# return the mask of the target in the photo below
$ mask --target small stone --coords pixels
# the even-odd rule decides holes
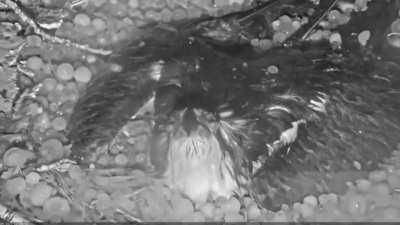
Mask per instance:
[[[166,22],[170,22],[172,19],[172,15],[173,17],[171,10],[167,9],[169,8],[165,8],[163,9],[162,9],[160,13],[161,17],[161,21]]]
[[[252,204],[247,207],[247,216],[249,220],[254,220],[252,221],[259,219],[259,218],[261,215],[261,211],[256,204]]]
[[[172,16],[172,20],[178,21],[181,20],[185,19],[187,16],[186,11],[181,8],[177,8],[173,11]]]
[[[30,69],[34,71],[39,71],[42,67],[44,65],[43,61],[40,57],[34,56],[33,56],[29,58],[26,63],[26,66]]]
[[[345,207],[350,214],[354,216],[361,216],[365,214],[367,209],[367,202],[366,198],[362,195],[358,194],[351,194],[351,195],[346,197],[345,202]]]
[[[25,181],[26,179],[26,183],[31,184],[37,184],[39,181],[41,177],[39,173],[35,172],[31,172],[26,176]]]
[[[274,65],[269,65],[271,66],[268,66],[267,70],[269,74],[277,74],[279,71],[278,67]]]
[[[26,184],[25,180],[21,177],[17,177],[6,181],[5,186],[5,188],[10,195],[14,196],[21,193],[25,190],[26,186]]]
[[[333,10],[329,12],[328,15],[328,21],[334,23],[336,23],[338,19],[342,16],[340,12],[337,10]]]
[[[72,79],[74,73],[74,69],[72,65],[68,63],[63,63],[59,65],[58,66],[56,70],[56,77],[61,80],[64,81],[66,81]]]
[[[65,216],[70,213],[71,209],[71,208],[68,202],[65,198],[58,197],[54,197],[45,201],[45,202],[43,206],[43,212],[49,216],[52,217],[61,217]]]
[[[360,44],[360,45],[365,46],[366,46],[367,43],[371,36],[371,32],[369,30],[365,30],[365,31],[360,32],[358,36],[358,40]]]
[[[356,185],[358,190],[362,192],[366,192],[370,190],[369,189],[371,188],[371,182],[368,180],[364,179],[360,179],[356,181]]]
[[[135,9],[138,8],[139,4],[138,0],[129,0],[128,4],[131,8]]]
[[[85,66],[80,66],[82,67],[78,67],[73,74],[74,77],[76,81],[83,83],[87,83],[91,80],[92,76],[92,72]]]
[[[160,21],[162,17],[161,14],[153,10],[149,10],[145,12],[144,16],[147,20],[154,21]]]
[[[391,28],[391,32],[395,33],[399,33],[400,31],[400,19],[395,19],[397,20],[393,21],[390,27]]]
[[[286,40],[287,36],[284,32],[276,32],[273,36],[273,42],[279,44],[283,43]]]
[[[354,6],[355,5],[359,11],[366,11],[368,7],[367,6],[369,0],[355,0]]]
[[[75,25],[83,26],[87,26],[90,25],[91,21],[90,17],[86,14],[82,13],[77,14],[74,18],[74,21]]]
[[[96,18],[92,20],[92,24],[95,29],[95,30],[100,31],[102,31],[106,29],[107,27],[106,23],[103,19],[99,18]]]
[[[127,165],[129,160],[128,161],[128,157],[124,154],[118,154],[115,158],[115,163],[120,166],[124,166]]]
[[[62,158],[64,154],[64,149],[65,151],[63,144],[57,139],[49,139],[42,143],[43,144],[39,147],[39,151],[43,158],[47,160],[49,162],[60,159]]]
[[[332,33],[330,37],[329,36],[329,41],[331,44],[332,45],[336,47],[337,47],[341,46],[342,42],[342,39],[340,34],[338,33]]]
[[[205,217],[210,219],[211,217],[212,219],[214,209],[215,209],[214,205],[210,203],[205,203],[200,209],[200,210],[204,215]]]
[[[310,196],[306,196],[303,200],[304,205],[305,204],[309,204],[310,206],[315,207],[318,205],[318,201],[316,197],[312,195],[308,195]]]
[[[271,49],[274,45],[272,40],[270,39],[262,39],[260,40],[259,41],[258,46],[263,50],[265,51]]]
[[[37,35],[28,35],[26,39],[28,47],[29,46],[36,47],[40,47],[42,45],[42,41],[40,37]]]
[[[312,217],[314,214],[314,207],[310,206],[312,205],[306,204],[302,204],[300,208],[300,212],[302,217],[307,219],[308,218]]]
[[[67,120],[65,118],[61,117],[56,117],[52,122],[52,127],[57,131],[64,131],[66,129],[67,125]]]
[[[31,191],[30,199],[32,204],[36,206],[42,206],[45,201],[51,196],[54,189],[50,186],[45,183],[38,183]]]
[[[23,168],[27,161],[35,158],[35,154],[31,151],[26,150],[15,147],[13,147],[6,151],[3,156],[3,162],[5,166],[12,167],[16,167]]]
[[[45,78],[42,82],[42,90],[47,93],[53,91],[57,85],[57,80],[53,78]]]

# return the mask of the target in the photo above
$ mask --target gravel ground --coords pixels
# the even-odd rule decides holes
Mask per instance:
[[[15,23],[2,22],[0,29],[0,107],[0,152],[2,156],[1,169],[0,218],[6,219],[10,214],[16,214],[11,223],[18,220],[71,221],[224,221],[228,222],[255,221],[283,222],[292,221],[400,221],[400,149],[396,150],[393,156],[381,170],[366,173],[364,178],[347,182],[347,190],[343,193],[328,193],[317,196],[310,195],[305,197],[302,202],[282,206],[281,211],[275,212],[260,208],[252,199],[221,198],[201,205],[195,205],[181,194],[168,188],[159,180],[150,178],[141,170],[123,170],[127,166],[139,164],[146,167],[149,163],[147,143],[150,124],[143,121],[127,123],[119,133],[110,154],[102,156],[98,162],[100,167],[93,169],[84,169],[68,161],[60,161],[70,156],[70,146],[66,134],[66,128],[74,105],[85,90],[87,84],[104,70],[118,71],[119,67],[104,60],[96,55],[62,44],[55,44],[36,34],[20,35],[21,26]],[[89,0],[64,6],[65,1],[25,1],[21,3],[29,9],[38,10],[33,19],[42,27],[57,26],[48,32],[61,37],[97,48],[106,48],[121,41],[141,38],[141,27],[156,22],[170,22],[210,15],[216,16],[248,8],[251,1],[243,0],[109,0]],[[352,11],[364,11],[368,9],[367,1],[356,0],[330,11],[322,27],[310,34],[309,39],[313,41],[324,39],[330,40],[333,48],[340,46],[342,40],[340,33],[335,32],[335,28],[348,22]],[[305,22],[307,18],[292,18],[282,15],[273,22],[272,36],[252,39],[250,45],[263,51],[280,44]],[[371,36],[366,29],[358,34],[359,45],[365,46]],[[396,34],[400,29],[398,18],[392,23],[391,32]],[[391,45],[398,47],[399,39],[394,36],[389,39]],[[278,68],[272,67],[267,69],[271,73],[278,73]],[[63,6],[67,8],[63,12],[56,10]],[[106,169],[111,165],[115,169]]]

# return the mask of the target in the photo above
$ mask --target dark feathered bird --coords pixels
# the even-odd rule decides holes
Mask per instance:
[[[249,193],[258,199],[261,204],[269,208],[300,199],[304,194],[329,191],[329,182],[339,173],[355,171],[354,162],[365,170],[376,168],[378,161],[391,154],[400,138],[400,119],[398,115],[400,99],[398,95],[399,81],[393,74],[399,70],[388,70],[385,63],[373,60],[366,62],[357,54],[331,52],[328,46],[320,45],[297,48],[277,48],[257,57],[248,59],[232,57],[225,52],[217,51],[201,39],[164,30],[158,36],[148,35],[148,45],[139,49],[128,49],[113,59],[126,67],[122,72],[99,77],[92,82],[76,106],[69,126],[73,155],[93,156],[90,146],[94,152],[110,143],[118,131],[155,93],[154,129],[151,156],[154,165],[166,179],[167,183],[200,203],[209,197],[228,196],[235,192],[239,194]],[[278,66],[279,74],[268,74],[266,69],[271,65]],[[162,33],[169,37],[168,41],[164,40]]]

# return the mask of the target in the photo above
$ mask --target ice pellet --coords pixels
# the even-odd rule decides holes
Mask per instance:
[[[26,179],[25,177],[26,183],[31,184],[37,184],[39,181],[41,177],[39,173],[35,172],[30,172],[27,176],[26,174]]]
[[[52,122],[52,127],[57,131],[61,131],[65,130],[66,126],[67,126],[67,122],[65,118],[61,117],[56,117]]]
[[[5,188],[10,195],[14,196],[24,191],[26,187],[26,185],[25,181],[22,177],[18,177],[6,181],[5,186]]]
[[[364,192],[368,192],[371,187],[371,182],[369,180],[365,179],[360,179],[356,181],[356,186],[359,191]]]
[[[364,30],[366,31],[361,31],[363,32],[359,33],[358,38],[359,43],[363,46],[365,46],[370,38],[371,36],[371,34],[369,30]]]
[[[101,31],[105,30],[107,26],[105,21],[104,20],[99,18],[96,18],[92,20],[92,24],[95,29],[95,30],[100,31]]]
[[[362,195],[358,194],[352,194],[348,196],[347,195],[346,203],[345,208],[346,206],[346,209],[351,215],[356,216],[361,216],[365,214],[367,209],[367,202],[366,198]]]
[[[72,79],[74,73],[74,69],[72,65],[68,63],[63,63],[59,65],[58,66],[56,70],[56,77],[61,80],[64,81],[66,81]]]
[[[71,208],[68,201],[64,198],[58,197],[54,197],[45,201],[44,205],[43,206],[43,212],[49,216],[50,218],[55,216],[60,217],[62,217],[70,213],[71,209]]]
[[[73,74],[76,81],[83,83],[87,83],[91,80],[92,76],[92,74],[90,70],[85,66],[81,66],[77,68]]]
[[[74,18],[74,21],[75,25],[83,26],[87,26],[90,25],[91,21],[90,17],[86,14],[82,13],[77,14]]]
[[[52,195],[53,189],[53,188],[45,183],[38,183],[31,191],[30,199],[32,204],[36,206],[42,206],[45,201]]]
[[[117,165],[124,166],[128,163],[128,159],[126,155],[122,154],[118,154],[115,158],[115,162]]]
[[[300,208],[300,212],[303,218],[309,218],[313,216],[314,214],[314,207],[310,206],[312,205],[306,204],[302,204]]]
[[[338,33],[332,33],[330,37],[329,36],[329,41],[331,44],[332,45],[336,47],[339,47],[342,43],[342,39],[340,34]]]
[[[34,71],[37,71],[41,69],[43,65],[43,60],[41,58],[36,56],[34,56],[30,57],[27,61],[26,64],[28,68]]]
[[[50,92],[54,90],[57,84],[57,80],[53,78],[47,78],[42,81],[42,87],[43,91],[48,92]]]
[[[129,0],[128,4],[131,8],[135,9],[138,8],[139,4],[138,0]]]
[[[273,74],[277,74],[279,71],[278,67],[274,65],[269,65],[267,69],[268,73]]]
[[[318,201],[316,197],[312,195],[310,195],[306,196],[303,200],[304,205],[305,204],[309,204],[310,206],[315,207],[318,205]]]

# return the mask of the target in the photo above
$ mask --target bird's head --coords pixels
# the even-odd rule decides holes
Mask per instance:
[[[205,202],[209,197],[216,198],[221,196],[225,197],[229,197],[236,193],[242,193],[241,188],[242,184],[245,183],[245,176],[239,172],[240,170],[236,162],[239,155],[242,155],[234,151],[241,151],[239,145],[234,144],[234,137],[239,131],[227,122],[222,120],[216,115],[201,109],[187,108],[175,113],[174,117],[176,122],[171,132],[169,140],[167,159],[168,164],[165,176],[169,184],[174,188],[179,190],[190,198],[196,202]]]

